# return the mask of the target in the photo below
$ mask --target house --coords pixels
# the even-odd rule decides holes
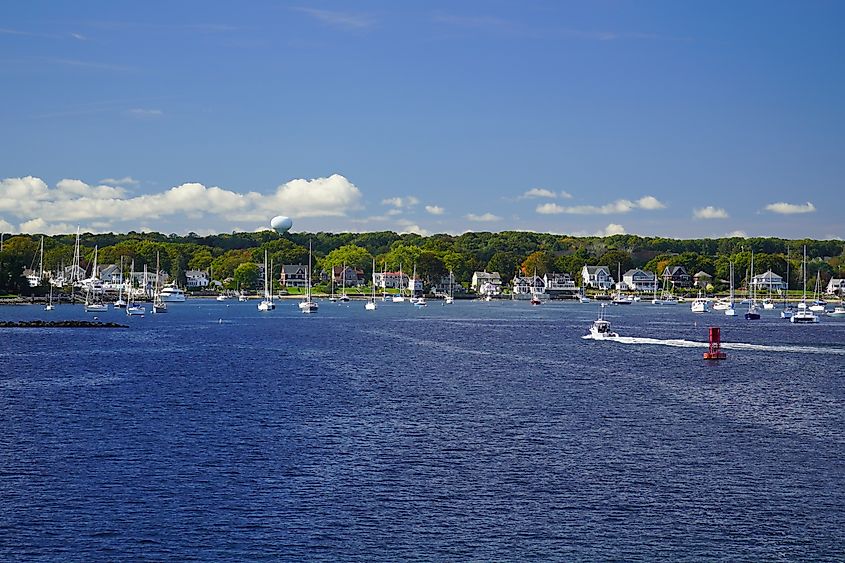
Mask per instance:
[[[548,273],[544,276],[545,288],[545,293],[552,299],[571,297],[576,297],[579,291],[574,281],[568,273]]]
[[[281,270],[279,279],[281,287],[306,287],[307,283],[307,267],[301,264],[293,265],[284,265],[283,263]]]
[[[204,288],[209,286],[210,280],[206,271],[198,270],[186,270],[186,288]]]
[[[699,271],[699,272],[693,275],[693,285],[703,289],[712,282],[712,276],[703,271]]]
[[[375,272],[374,277],[375,284],[377,288],[386,289],[403,289],[408,287],[409,276],[406,274],[398,272]]]
[[[656,290],[657,286],[657,274],[645,271],[641,269],[635,268],[627,271],[622,275],[623,282],[628,290],[644,292],[652,292]]]
[[[679,265],[680,266],[666,266],[661,276],[663,280],[671,283],[673,288],[687,288],[692,286],[692,277],[687,272],[684,267]]]
[[[63,279],[68,283],[73,283],[78,282],[86,278],[86,270],[78,266],[69,266],[64,269],[63,275]]]
[[[502,281],[499,273],[496,272],[477,271],[473,273],[471,284],[471,286],[478,294],[493,295],[499,295],[501,292]]]
[[[98,266],[98,278],[105,283],[112,284],[120,284],[123,277],[119,264],[110,264],[108,265]]]
[[[418,296],[423,294],[423,281],[418,278],[409,279],[409,286],[408,286],[412,296]]]
[[[354,268],[350,266],[334,266],[330,272],[336,286],[352,287],[365,285],[364,274],[363,270]],[[328,281],[328,275],[325,271],[321,273],[321,279]]]
[[[614,284],[614,280],[607,266],[592,266],[584,265],[581,271],[582,283],[583,286],[602,290],[608,290],[612,288]]]
[[[772,272],[770,269],[765,272],[754,276],[751,281],[751,286],[757,291],[763,290],[779,292],[786,289],[786,284],[781,276]]]
[[[832,295],[837,295],[841,297],[845,296],[845,278],[831,278],[829,282],[826,287],[826,293]]]
[[[532,275],[530,276],[516,276],[513,280],[513,290],[512,297],[515,299],[530,299],[533,294],[541,295],[545,294],[546,280],[539,276]]]
[[[443,296],[448,295],[451,289],[452,295],[457,295],[466,293],[466,290],[454,277],[450,279],[449,275],[445,275],[436,283],[431,288],[431,290],[435,296]]]

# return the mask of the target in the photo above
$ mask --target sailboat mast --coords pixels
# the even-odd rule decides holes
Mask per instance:
[[[43,265],[44,243],[44,237],[42,234],[40,244],[39,272],[39,284],[43,279]]]

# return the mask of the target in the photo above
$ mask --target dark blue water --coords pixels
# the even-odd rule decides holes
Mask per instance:
[[[845,556],[845,322],[825,319],[819,326],[792,326],[768,311],[760,322],[690,314],[688,307],[618,306],[608,310],[616,331],[633,338],[626,344],[581,339],[598,310],[596,305],[462,302],[418,310],[407,304],[382,304],[377,312],[365,312],[360,301],[345,307],[324,302],[317,316],[301,315],[293,302],[283,302],[275,312],[260,314],[253,303],[194,301],[172,305],[169,314],[134,318],[111,312],[97,316],[129,323],[129,330],[12,329],[0,332],[0,552],[1,560],[529,560],[842,560]],[[728,361],[708,364],[688,341],[669,346],[638,338],[705,340],[708,321],[722,325],[725,340],[757,345],[729,352]],[[88,318],[79,307],[62,306],[49,315],[36,307],[4,307],[0,319]]]

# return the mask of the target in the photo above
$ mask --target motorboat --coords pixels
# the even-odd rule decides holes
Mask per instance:
[[[229,296],[225,294],[221,294],[216,297],[216,301],[225,301],[229,299]]]
[[[270,311],[275,309],[275,304],[272,300],[264,299],[258,305],[258,310],[263,312]]]
[[[541,303],[540,297],[533,293],[530,300],[530,304],[533,306],[541,305],[542,301]]]
[[[413,304],[416,307],[423,307],[427,306],[427,302],[425,298],[426,297],[419,296],[421,297],[416,298]]]
[[[126,307],[126,314],[129,316],[144,316],[146,311],[144,307],[139,305],[131,305]]]
[[[827,316],[836,317],[841,317],[845,316],[845,304],[839,304],[831,311],[826,312]]]
[[[619,335],[611,330],[611,323],[604,318],[604,305],[600,309],[600,313],[598,319],[594,321],[590,328],[589,338],[598,339],[606,339],[617,338]]]
[[[766,310],[772,310],[776,307],[775,306],[774,302],[770,299],[765,299],[763,302],[763,309]]]
[[[163,286],[160,292],[161,300],[168,303],[179,302],[186,302],[186,297],[185,292],[174,283],[168,283]]]
[[[789,319],[791,323],[798,324],[811,324],[819,322],[819,317],[812,311],[806,308],[804,309],[800,309],[792,315]]]
[[[705,313],[709,312],[709,304],[706,298],[702,297],[701,293],[700,291],[698,296],[691,304],[691,311],[694,313]]]

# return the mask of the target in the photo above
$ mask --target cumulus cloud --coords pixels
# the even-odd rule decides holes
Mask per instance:
[[[539,205],[535,211],[540,214],[569,214],[586,215],[597,214],[601,215],[608,214],[624,214],[636,209],[653,210],[663,209],[667,206],[652,196],[645,196],[635,201],[622,199],[600,206],[590,205],[568,206],[564,206],[554,203],[547,203]]]
[[[392,206],[398,209],[413,207],[419,203],[419,199],[414,196],[407,196],[405,197],[398,197],[386,198],[381,201],[382,205]]]
[[[618,224],[611,223],[605,227],[605,228],[602,232],[602,236],[610,236],[615,235],[626,234],[626,230],[622,225]]]
[[[111,186],[137,185],[141,182],[129,176],[126,176],[122,178],[107,178],[100,180],[100,183]]]
[[[724,238],[748,238],[748,236],[746,232],[741,230],[735,230],[724,235]]]
[[[726,210],[722,208],[717,208],[712,206],[708,206],[703,208],[693,209],[693,215],[695,219],[727,219],[729,216]]]
[[[572,195],[564,190],[557,193],[551,190],[543,188],[532,188],[523,193],[518,199],[527,199],[542,198],[555,199],[559,197],[563,199],[571,199]]]
[[[123,188],[104,185],[91,186],[79,180],[67,179],[59,181],[52,190],[39,178],[29,177],[0,179],[0,211],[19,219],[21,232],[69,231],[65,227],[88,221],[95,221],[94,226],[103,231],[116,223],[129,223],[128,229],[138,229],[131,224],[141,219],[147,220],[168,217],[196,221],[206,215],[215,215],[224,221],[262,222],[274,214],[283,213],[297,217],[324,217],[345,215],[350,211],[360,209],[361,191],[345,177],[336,174],[326,178],[292,180],[279,186],[269,195],[253,192],[241,193],[217,187],[208,187],[198,183],[187,183],[156,193],[127,197]],[[196,227],[188,229],[198,232]]]
[[[488,212],[480,215],[471,213],[466,215],[465,218],[470,221],[477,222],[493,222],[498,221],[502,219],[501,217]]]
[[[765,210],[780,214],[797,214],[815,212],[816,210],[815,206],[810,202],[803,204],[794,204],[782,202],[777,202],[765,206]]]
[[[10,232],[14,230],[14,226],[10,223],[2,219],[0,219],[0,232]]]
[[[406,220],[399,220],[396,224],[400,227],[399,234],[406,234],[410,233],[417,234],[423,236],[430,236],[432,232],[410,221]]]
[[[443,207],[438,206],[434,205],[427,205],[426,204],[425,209],[429,214],[436,215],[440,215],[444,214],[445,211]]]

